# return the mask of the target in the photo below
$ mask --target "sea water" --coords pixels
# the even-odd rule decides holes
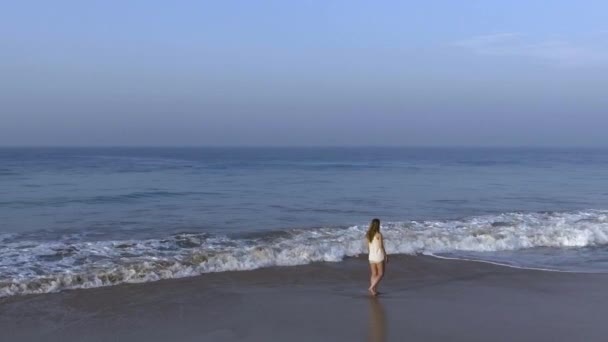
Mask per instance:
[[[419,254],[487,261],[515,266],[577,272],[607,272],[608,268],[608,149],[538,148],[424,148],[370,147],[326,148],[0,148],[0,296],[112,285],[127,282],[143,282],[232,270],[247,270],[270,266],[291,266],[320,261],[335,262],[367,252],[363,238],[370,218],[381,218],[388,253]]]

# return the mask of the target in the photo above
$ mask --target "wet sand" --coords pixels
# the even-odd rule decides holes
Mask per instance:
[[[420,257],[392,256],[379,298],[367,296],[367,262],[361,258],[352,258],[340,263],[329,263],[292,267],[276,267],[245,272],[228,272],[143,284],[131,284],[95,289],[66,291],[61,293],[7,298],[0,300],[0,341],[314,341],[608,341],[608,326],[605,322],[608,311],[608,275],[563,273],[522,270],[481,263]]]

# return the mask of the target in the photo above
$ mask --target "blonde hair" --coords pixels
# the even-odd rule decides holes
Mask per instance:
[[[379,233],[380,229],[380,221],[378,218],[374,218],[371,222],[369,226],[369,228],[366,234],[366,236],[367,240],[371,243],[376,233]]]

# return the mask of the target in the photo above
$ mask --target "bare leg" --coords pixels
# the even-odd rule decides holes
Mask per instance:
[[[369,292],[373,295],[375,295],[375,291],[373,287],[376,279],[377,277],[377,264],[371,263],[370,264],[370,286],[368,289]]]
[[[371,291],[375,296],[377,293],[377,287],[384,275],[384,270],[385,266],[384,262],[380,262],[382,263],[378,263],[374,264],[375,268],[376,268],[375,273],[375,278],[372,283],[371,286]]]

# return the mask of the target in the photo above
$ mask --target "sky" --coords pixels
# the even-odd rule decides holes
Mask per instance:
[[[608,26],[606,1],[547,1],[525,0],[495,1],[359,1],[355,0],[275,1],[135,1],[33,1],[23,0],[3,3],[0,13],[0,146],[323,146],[348,145],[465,146],[608,146]]]

